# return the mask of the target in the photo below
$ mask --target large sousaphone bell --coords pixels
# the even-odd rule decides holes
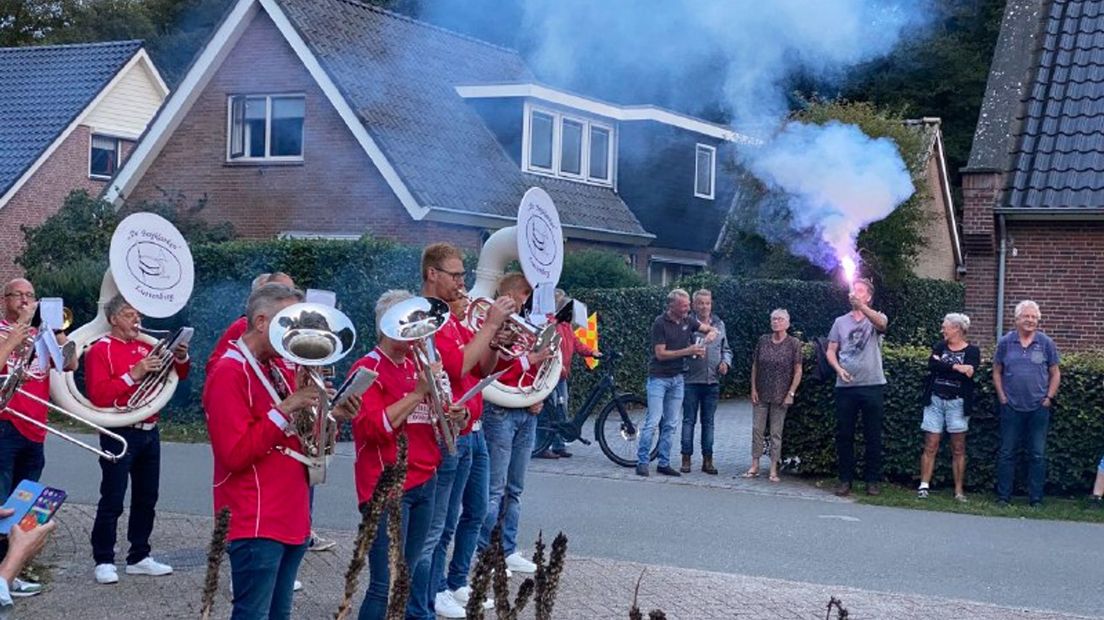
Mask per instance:
[[[351,320],[343,313],[328,305],[304,302],[288,306],[276,314],[270,322],[268,338],[278,355],[305,368],[307,379],[325,394],[326,386],[322,368],[335,363],[350,353],[356,341],[356,330]],[[302,453],[288,453],[307,466],[309,484],[314,485],[326,482],[327,456],[333,453],[337,437],[337,422],[332,416],[332,404],[325,398],[317,407],[298,413],[295,418],[294,429],[302,447]]]

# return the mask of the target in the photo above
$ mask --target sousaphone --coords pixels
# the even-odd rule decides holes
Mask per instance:
[[[109,254],[109,267],[102,280],[96,318],[69,334],[69,339],[75,348],[76,355],[81,356],[95,343],[112,331],[105,312],[106,304],[119,293],[144,317],[165,318],[176,314],[188,303],[194,284],[194,263],[189,247],[180,232],[167,220],[153,213],[141,212],[132,214],[119,223],[112,237]],[[138,406],[125,409],[96,407],[83,395],[72,373],[51,369],[50,396],[54,402],[90,422],[106,427],[123,427],[139,423],[165,407],[175,392],[179,379],[174,369],[163,374],[163,384]],[[138,338],[154,347],[161,341],[143,332]]]

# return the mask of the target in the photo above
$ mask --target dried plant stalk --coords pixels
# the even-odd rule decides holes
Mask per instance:
[[[643,620],[643,615],[638,606],[638,598],[640,586],[647,569],[645,567],[642,571],[637,580],[634,590],[632,602],[629,614],[630,620]]]
[[[228,507],[222,507],[216,519],[208,551],[207,560],[207,568],[202,596],[201,609],[201,618],[205,620],[209,619],[218,587],[218,580],[221,563],[226,550],[226,540],[230,517],[230,511]]]
[[[467,620],[484,620],[483,602],[486,600],[488,591],[491,586],[491,581],[493,566],[491,559],[491,547],[487,547],[477,555],[470,583],[471,590],[465,612]]]
[[[649,612],[649,620],[666,620],[666,616],[664,611],[657,609],[655,609]]]
[[[832,596],[827,605],[826,620],[829,620],[831,616],[833,608],[835,608],[837,613],[837,620],[847,620],[849,617],[849,613],[847,609],[842,606],[842,601]]]
[[[402,509],[400,501],[392,501],[389,505],[388,515],[389,561],[390,586],[387,613],[387,620],[403,620],[406,616],[406,606],[410,593],[410,574],[403,554]]]
[[[351,601],[357,589],[359,575],[365,565],[365,558],[376,537],[379,523],[388,501],[398,501],[406,478],[407,450],[408,443],[404,433],[399,433],[397,441],[397,458],[395,463],[385,466],[369,500],[362,510],[362,519],[354,545],[353,555],[345,576],[345,586],[342,600],[335,615],[335,620],[344,620],[348,615],[351,605]]]

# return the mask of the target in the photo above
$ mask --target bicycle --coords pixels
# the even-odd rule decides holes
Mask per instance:
[[[618,391],[615,378],[616,361],[623,356],[619,353],[610,351],[601,358],[605,373],[592,388],[583,404],[570,419],[556,421],[548,419],[549,406],[538,417],[533,456],[549,448],[557,434],[566,443],[578,440],[585,445],[590,445],[591,441],[583,437],[583,427],[599,403],[609,394],[613,397],[598,414],[594,426],[594,435],[605,455],[612,461],[624,467],[636,466],[639,436],[647,411],[647,401],[636,394]],[[657,427],[650,455],[650,461],[657,459],[659,431]]]

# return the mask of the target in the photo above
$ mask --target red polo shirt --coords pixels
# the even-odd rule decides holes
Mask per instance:
[[[353,433],[356,449],[355,474],[358,504],[369,501],[385,465],[394,463],[397,457],[396,432],[406,433],[408,441],[407,473],[404,491],[422,485],[433,476],[441,460],[441,456],[430,414],[429,404],[423,399],[399,428],[392,428],[386,415],[386,408],[413,392],[417,382],[417,371],[414,362],[408,357],[396,364],[378,347],[351,366],[350,373],[363,366],[378,373],[377,379],[363,395],[361,409],[353,421]]]

